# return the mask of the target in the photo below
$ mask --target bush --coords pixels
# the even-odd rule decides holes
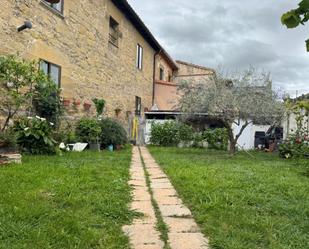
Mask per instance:
[[[0,132],[0,149],[11,149],[16,148],[17,144],[16,141],[16,137],[14,133],[12,132],[7,131],[3,132]]]
[[[60,97],[60,91],[53,82],[49,82],[42,84],[38,83],[35,87],[33,99],[33,104],[36,114],[40,116],[41,117],[45,118],[49,121],[54,123],[58,126],[60,122],[60,118],[63,113],[63,109]]]
[[[101,141],[101,145],[105,148],[109,146],[109,145],[113,145],[114,147],[118,145],[123,145],[127,143],[128,142],[127,138],[127,134],[124,128],[118,122],[108,118],[104,119],[102,119],[99,124],[100,124],[101,129],[101,133],[100,137]]]
[[[228,134],[226,129],[224,128],[219,128],[215,129],[208,129],[204,131],[203,135],[204,139],[208,142],[208,148],[210,149],[223,150],[227,150],[228,148]]]
[[[75,132],[76,133],[76,137],[82,142],[88,143],[97,142],[100,136],[101,132],[101,128],[98,121],[96,119],[84,118],[77,123],[77,124]]]
[[[55,142],[52,138],[52,125],[43,118],[37,116],[33,118],[32,117],[19,119],[20,120],[15,121],[13,129],[16,133],[17,143],[20,148],[23,152],[34,154],[53,154],[56,152],[55,147]]]
[[[279,153],[280,157],[288,159],[293,157],[296,158],[300,158],[309,157],[309,138],[308,134],[304,132],[305,133],[298,133],[290,135],[286,141],[282,144],[279,147]]]
[[[180,142],[187,143],[193,140],[194,134],[192,127],[182,123],[173,121],[170,121],[166,122],[162,123],[164,124],[154,123],[152,125],[150,141],[152,144],[162,146],[177,146]]]

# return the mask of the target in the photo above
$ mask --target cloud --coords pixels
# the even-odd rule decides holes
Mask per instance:
[[[295,93],[297,89],[300,93],[309,92],[309,53],[306,53],[304,41],[309,37],[308,26],[288,30],[280,24],[280,18],[283,13],[297,6],[299,0],[282,0],[277,2],[266,0],[249,0],[245,1],[233,0],[218,0],[214,1],[196,0],[189,1],[185,0],[171,0],[167,1],[157,0],[128,0],[167,51],[175,58],[215,68],[220,65],[229,69],[241,69],[253,66],[271,72],[275,87],[283,89],[290,93]]]

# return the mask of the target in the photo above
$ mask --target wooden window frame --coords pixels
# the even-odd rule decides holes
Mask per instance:
[[[116,47],[118,48],[119,46],[119,23],[111,16],[110,15],[109,22],[109,43],[110,43]],[[116,34],[111,34],[114,33]],[[113,33],[112,31],[113,29]]]
[[[62,72],[62,68],[61,66],[43,59],[40,59],[39,62],[39,64],[40,62],[39,67],[41,71],[41,62],[45,62],[48,66],[47,70],[47,74],[50,78],[51,76],[51,66],[57,67],[59,69],[58,76],[59,80],[58,84],[56,81],[55,83],[59,89],[61,86],[61,80]]]

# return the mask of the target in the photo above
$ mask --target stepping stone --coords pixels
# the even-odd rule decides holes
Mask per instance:
[[[155,214],[151,201],[147,200],[145,201],[133,201],[131,204],[131,210],[142,213],[146,218],[150,218],[150,219],[154,220],[156,219]]]
[[[149,246],[149,248],[154,248],[163,249],[164,243],[160,240],[160,236],[159,232],[155,230],[155,225],[153,224],[134,224],[132,225],[123,227],[123,230],[127,236],[128,236],[133,249],[141,248],[148,248],[145,246]]]
[[[144,187],[136,187],[138,188],[134,189],[133,194],[133,200],[136,201],[149,201],[150,203],[151,199],[150,194],[149,195],[148,188]]]
[[[183,205],[182,201],[181,200],[181,199],[176,196],[161,196],[160,199],[157,199],[157,203],[163,205]]]
[[[195,233],[200,232],[200,230],[198,226],[192,218],[181,218],[167,217],[163,217],[164,222],[166,223],[169,228],[170,233]]]
[[[151,183],[151,187],[153,190],[156,189],[174,189],[171,183],[169,182],[161,182],[156,183]]]
[[[163,217],[191,217],[191,212],[188,208],[183,205],[162,205],[158,204]]]
[[[169,242],[172,249],[209,249],[208,242],[208,240],[200,233],[169,233]]]
[[[158,200],[163,196],[177,196],[177,191],[176,193],[175,189],[154,189],[153,191],[154,197],[157,201]]]
[[[133,186],[146,187],[146,183],[145,179],[133,179],[128,182],[130,186]]]

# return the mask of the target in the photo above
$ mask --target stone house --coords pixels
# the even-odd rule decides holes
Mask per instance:
[[[146,110],[151,110],[153,106],[163,110],[172,110],[174,106],[173,102],[178,101],[177,84],[183,79],[197,79],[213,73],[213,70],[187,63],[174,61],[162,47],[126,0],[103,0],[99,1],[67,0],[62,0],[57,4],[51,4],[46,0],[26,0],[22,1],[5,0],[1,2],[0,23],[0,55],[14,54],[29,59],[34,59],[38,61],[38,66],[49,75],[62,90],[62,97],[69,106],[66,107],[68,118],[72,119],[96,112],[93,103],[90,110],[85,110],[83,104],[92,103],[92,98],[102,98],[106,100],[106,112],[108,116],[118,118],[123,121],[131,114],[141,114]],[[16,30],[26,21],[30,21],[33,29],[26,29],[20,32]],[[74,108],[73,103],[82,103]]]

